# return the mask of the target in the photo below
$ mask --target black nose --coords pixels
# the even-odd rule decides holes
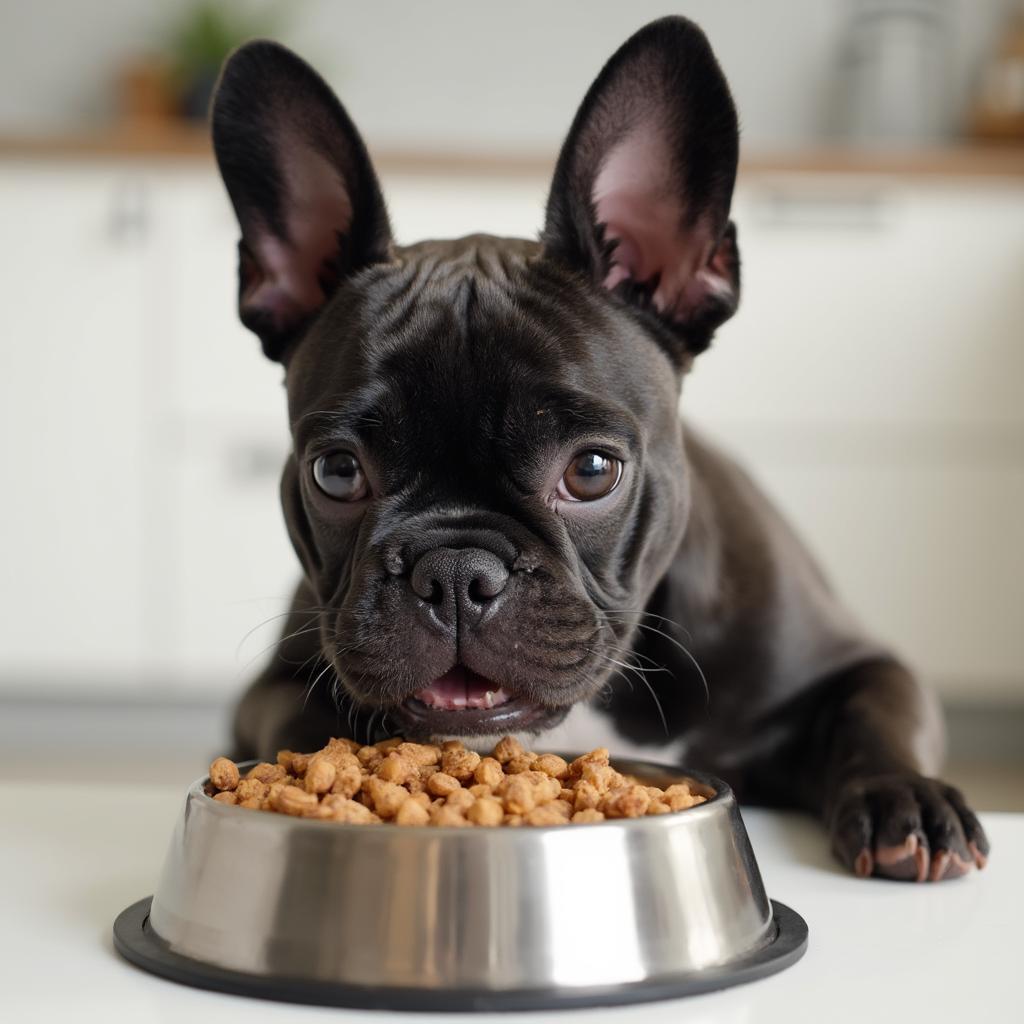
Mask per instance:
[[[446,625],[454,626],[459,615],[477,620],[505,588],[510,574],[502,560],[491,552],[477,548],[464,548],[460,549],[441,547],[428,551],[418,559],[413,568],[410,579],[412,591],[431,606],[432,615]]]

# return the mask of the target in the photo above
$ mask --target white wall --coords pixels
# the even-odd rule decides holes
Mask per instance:
[[[705,28],[734,87],[748,146],[770,147],[804,142],[828,129],[830,100],[842,32],[852,0],[629,0],[521,0],[515,4],[466,0],[435,2],[306,0],[273,6],[283,24],[279,36],[317,65],[337,88],[372,146],[549,151],[557,146],[587,85],[614,48],[645,21],[672,12],[688,14]],[[37,131],[104,117],[113,105],[111,81],[122,58],[156,46],[188,5],[181,0],[156,4],[145,0],[106,0],[101,4],[64,0],[0,0],[0,131]],[[951,19],[950,80],[959,109],[1009,0],[945,0]],[[233,0],[231,9],[257,12],[267,5],[253,0]]]

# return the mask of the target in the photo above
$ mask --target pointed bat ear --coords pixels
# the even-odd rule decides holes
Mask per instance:
[[[726,81],[703,32],[683,17],[667,17],[643,27],[612,56],[588,91],[560,153],[548,201],[543,239],[546,255],[574,267],[621,300],[649,311],[666,326],[679,363],[708,346],[715,329],[737,309],[739,293],[739,263],[735,228],[728,219],[738,159],[738,128],[735,108]]]
[[[259,336],[266,356],[279,360],[324,306],[344,278],[362,266],[387,259],[392,237],[384,202],[364,144],[341,104],[321,77],[292,52],[274,42],[258,41],[241,46],[225,63],[211,108],[215,155],[241,230],[239,249],[239,311],[242,322]]]

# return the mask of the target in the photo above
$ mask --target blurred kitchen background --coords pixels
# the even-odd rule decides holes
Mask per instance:
[[[0,537],[0,777],[112,779],[122,773],[182,785],[226,742],[227,708],[266,657],[298,573],[278,509],[277,476],[288,445],[280,373],[234,318],[236,228],[214,167],[202,116],[224,52],[254,34],[277,37],[314,63],[338,91],[377,159],[400,241],[481,231],[536,235],[554,155],[583,94],[604,60],[640,24],[671,11],[694,17],[707,32],[734,89],[744,131],[735,212],[744,263],[743,304],[685,385],[684,411],[741,456],[799,527],[855,610],[936,686],[950,712],[950,771],[981,809],[1024,808],[1024,3],[1007,0],[780,0],[436,2],[303,0],[294,3],[5,0],[0,4],[0,257],[4,496]]]

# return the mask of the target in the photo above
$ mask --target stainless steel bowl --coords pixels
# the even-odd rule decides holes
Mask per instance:
[[[156,895],[125,910],[115,925],[115,942],[122,955],[150,971],[195,985],[251,995],[345,1006],[441,1010],[546,1008],[619,1003],[671,997],[731,985],[777,971],[798,959],[806,947],[807,927],[796,913],[767,898],[734,796],[728,786],[713,777],[615,758],[616,767],[656,786],[686,780],[709,798],[705,804],[675,814],[546,828],[412,828],[348,825],[250,811],[217,803],[204,793],[205,778],[192,785],[174,833]]]

